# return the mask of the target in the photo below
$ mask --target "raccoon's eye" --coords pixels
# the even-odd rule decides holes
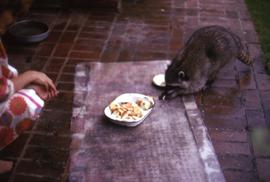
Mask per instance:
[[[179,78],[183,78],[182,79],[186,76],[185,75],[184,71],[179,71],[178,74]]]

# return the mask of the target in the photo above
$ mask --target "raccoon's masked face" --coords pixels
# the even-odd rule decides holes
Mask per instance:
[[[190,83],[190,79],[188,75],[183,67],[180,63],[182,62],[180,61],[173,60],[172,62],[167,69],[165,73],[165,78],[166,86],[171,87],[177,87],[181,89],[186,89],[189,87]]]

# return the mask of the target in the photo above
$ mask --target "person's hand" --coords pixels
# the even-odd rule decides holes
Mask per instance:
[[[14,86],[15,91],[17,91],[29,85],[39,85],[43,87],[46,92],[48,92],[50,98],[55,97],[58,93],[58,92],[52,80],[45,74],[41,72],[35,71],[27,71],[21,74],[17,77],[12,78],[12,79]]]
[[[58,93],[58,92],[52,80],[45,74],[41,72],[37,72],[35,71],[31,74],[33,74],[33,79],[32,83],[35,84],[43,86],[48,93],[49,94],[48,97],[50,98],[55,97]]]
[[[52,99],[53,97],[53,95],[49,92],[46,90],[44,86],[35,84],[30,84],[32,85],[27,86],[27,89],[31,89],[35,90],[35,91],[39,97],[43,100],[47,100],[45,101]]]

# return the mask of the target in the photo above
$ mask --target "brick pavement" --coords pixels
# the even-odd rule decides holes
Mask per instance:
[[[14,42],[8,37],[4,38],[8,51],[10,62],[21,71],[31,69],[42,70],[54,79],[61,93],[58,98],[47,104],[45,111],[42,115],[40,121],[33,126],[32,130],[28,131],[3,151],[0,152],[0,159],[5,159],[15,161],[15,166],[12,172],[0,176],[0,181],[65,181],[67,174],[68,156],[70,140],[70,120],[72,108],[74,82],[73,84],[74,69],[77,63],[84,62],[99,61],[106,62],[152,60],[157,59],[170,59],[176,54],[177,50],[183,46],[185,40],[193,31],[202,26],[217,24],[224,26],[236,33],[248,43],[251,55],[255,61],[253,66],[249,67],[239,62],[226,66],[221,72],[212,87],[202,93],[196,94],[197,102],[201,110],[211,138],[226,178],[229,181],[270,181],[270,177],[268,172],[270,152],[267,148],[259,148],[254,139],[256,128],[270,125],[270,77],[266,75],[262,63],[260,46],[249,14],[243,0],[162,0],[134,1],[130,0],[123,3],[123,12],[119,14],[111,12],[98,12],[83,10],[76,10],[54,11],[46,10],[32,11],[32,17],[47,22],[53,30],[47,40],[37,45],[22,46]]]

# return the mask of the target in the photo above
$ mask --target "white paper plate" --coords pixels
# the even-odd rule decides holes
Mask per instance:
[[[121,119],[117,118],[113,115],[112,114],[110,109],[109,106],[106,107],[104,111],[105,116],[112,122],[119,125],[130,127],[134,127],[138,125],[144,121],[146,117],[150,114],[152,110],[154,105],[154,101],[153,98],[150,97],[142,94],[134,93],[126,93],[119,96],[114,100],[110,103],[117,103],[128,102],[137,103],[135,102],[139,99],[144,99],[151,102],[153,106],[150,109],[142,111],[143,116],[140,118],[136,120],[132,119]]]
[[[153,80],[154,85],[155,85],[159,87],[165,87],[166,86],[165,79],[165,75],[163,74],[158,74],[154,76],[152,82]]]

